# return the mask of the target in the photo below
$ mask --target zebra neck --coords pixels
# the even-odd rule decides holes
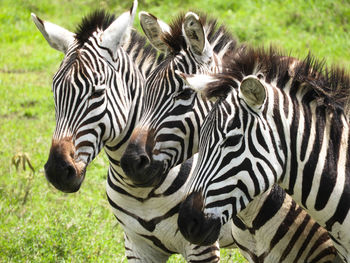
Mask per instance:
[[[135,126],[139,120],[140,114],[140,107],[138,106],[140,103],[140,95],[138,95],[136,99],[136,103],[131,103],[130,106],[125,108],[124,112],[120,111],[115,116],[113,109],[110,112],[112,129],[111,130],[110,137],[104,148],[106,152],[110,162],[110,164],[115,166],[115,168],[120,167],[120,160],[123,154],[128,143]]]
[[[294,101],[292,118],[286,118],[281,121],[289,124],[283,131],[279,131],[279,138],[283,145],[287,146],[284,150],[286,154],[285,173],[281,176],[280,184],[293,199],[307,210],[308,212],[318,223],[326,228],[334,238],[343,251],[341,254],[345,254],[350,253],[350,167],[349,139],[350,137],[349,130],[349,125],[342,111],[330,110],[325,106],[313,102],[308,106],[302,105],[301,100],[297,102]]]
[[[131,60],[127,53],[120,49],[120,58],[116,63],[116,68],[115,85],[108,96],[109,100],[108,107],[108,117],[111,128],[104,147],[109,159],[110,163],[119,174],[124,175],[120,167],[120,159],[126,147],[133,130],[138,122],[140,118],[144,84],[144,78],[138,69]],[[122,72],[121,67],[125,69]]]
[[[145,80],[142,74],[128,55],[128,54],[121,49],[119,49],[119,60],[117,60],[115,66],[116,70],[115,74],[114,83],[109,95],[108,112],[109,120],[110,118],[111,132],[106,143],[106,149],[111,157],[116,160],[120,160],[123,149],[130,137],[132,132],[140,118],[143,93]]]

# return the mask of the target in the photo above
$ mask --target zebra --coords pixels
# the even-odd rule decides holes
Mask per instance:
[[[318,223],[328,230],[338,252],[345,262],[350,262],[350,154],[349,146],[350,132],[349,126],[350,77],[343,69],[334,66],[329,68],[309,54],[305,59],[297,64],[291,75],[287,61],[279,61],[279,52],[274,49],[266,50],[262,48],[247,48],[244,52],[228,55],[225,64],[227,69],[222,74],[190,75],[182,75],[192,87],[205,96],[217,102],[202,126],[199,149],[200,155],[191,186],[190,195],[184,202],[179,214],[179,226],[182,231],[187,232],[186,227],[181,221],[186,220],[186,225],[193,217],[199,230],[201,224],[211,225],[210,231],[218,231],[222,225],[248,205],[254,198],[268,189],[276,182],[298,203],[307,210]]]
[[[87,166],[103,148],[108,156],[109,164],[106,187],[107,197],[116,218],[124,230],[125,253],[129,262],[166,262],[170,254],[181,253],[188,262],[218,262],[220,258],[219,244],[200,246],[189,244],[177,230],[177,216],[179,207],[187,188],[189,176],[193,161],[189,161],[172,169],[159,187],[140,187],[125,176],[120,166],[120,159],[140,115],[145,78],[162,59],[162,55],[158,56],[156,50],[147,45],[145,39],[130,28],[136,11],[137,1],[134,1],[132,8],[117,18],[103,11],[98,11],[83,19],[75,34],[55,24],[42,20],[33,13],[32,17],[39,30],[51,46],[66,54],[54,78],[52,86],[55,104],[56,124],[49,156],[45,168],[45,176],[56,188],[64,192],[74,192],[79,190],[84,179]],[[221,245],[235,245],[229,233],[221,241]]]
[[[173,23],[169,26],[154,16],[145,12],[140,12],[140,20],[142,29],[153,45],[164,52],[168,53],[167,57],[148,77],[146,82],[143,115],[133,134],[121,160],[121,164],[127,175],[137,179],[138,173],[128,166],[129,159],[143,164],[138,169],[144,165],[146,170],[150,170],[146,162],[157,162],[162,165],[164,174],[170,168],[182,162],[197,151],[199,129],[206,115],[213,105],[209,101],[201,100],[182,80],[176,70],[188,73],[221,72],[221,62],[226,53],[232,50],[240,51],[244,46],[238,46],[236,42],[223,26],[217,28],[216,21],[190,12],[175,19]],[[232,232],[233,238],[244,256],[251,262],[332,262],[335,250],[327,232],[316,223],[279,187],[275,187],[271,192],[262,195],[260,201],[257,201],[244,211],[241,218],[237,217],[233,219],[234,225]],[[198,229],[195,222],[185,221],[188,228],[199,234],[208,235],[205,227]],[[160,173],[149,177],[163,177]],[[290,59],[291,69],[295,62]],[[199,241],[192,238],[191,242]],[[204,244],[203,239],[198,242]],[[268,232],[273,238],[268,237]],[[139,159],[134,159],[143,156]]]

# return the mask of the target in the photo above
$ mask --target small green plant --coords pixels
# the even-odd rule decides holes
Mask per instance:
[[[20,186],[18,190],[18,196],[24,196],[17,199],[22,200],[21,204],[23,205],[27,202],[30,192],[33,180],[34,180],[35,170],[33,166],[27,153],[18,153],[12,157],[12,165],[14,165],[16,169],[16,171],[20,178]],[[28,167],[29,169],[26,168]]]

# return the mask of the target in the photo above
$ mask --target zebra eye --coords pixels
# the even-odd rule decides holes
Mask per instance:
[[[194,92],[193,90],[189,88],[186,88],[178,92],[174,95],[174,99],[177,100],[187,100],[191,97]]]
[[[232,147],[238,145],[241,141],[243,137],[243,135],[242,134],[239,134],[231,136],[224,138],[226,139],[222,142],[221,147]]]
[[[98,74],[94,72],[93,73],[93,79],[94,77],[93,82],[94,85],[98,85],[101,81],[101,76]]]
[[[260,72],[257,76],[258,79],[263,79],[264,75],[261,73]]]
[[[91,95],[90,98],[91,99],[97,98],[103,95],[105,91],[105,88],[97,88],[99,89],[95,89],[93,90]]]

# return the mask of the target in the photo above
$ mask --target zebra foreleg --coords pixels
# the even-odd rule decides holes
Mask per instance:
[[[128,261],[126,262],[131,263],[153,263],[157,262],[162,263],[166,263],[170,255],[168,254],[163,253],[155,248],[155,247],[150,246],[141,238],[134,237],[128,236],[124,233],[124,235],[125,255]]]

